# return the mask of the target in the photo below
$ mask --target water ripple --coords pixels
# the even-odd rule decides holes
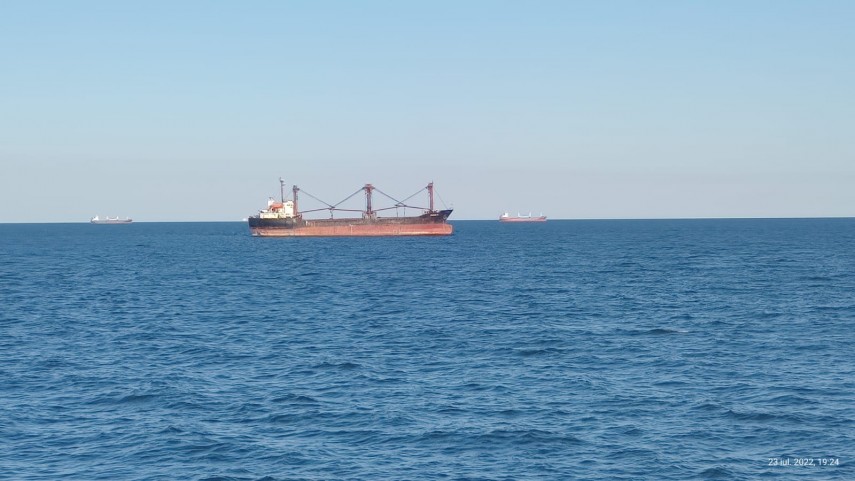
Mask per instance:
[[[133,224],[120,229],[93,229],[88,225],[0,225],[0,436],[12,449],[0,450],[0,479],[142,480],[531,479],[854,479],[850,451],[855,442],[855,359],[848,352],[855,338],[855,220],[557,221],[537,226],[511,226],[490,222],[457,222],[455,236],[438,239],[254,239],[241,224]],[[769,466],[770,458],[839,458],[839,465],[809,468]]]

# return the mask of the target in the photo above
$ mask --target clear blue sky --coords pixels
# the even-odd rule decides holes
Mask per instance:
[[[506,210],[568,218],[855,216],[855,2],[849,1],[281,1],[5,1],[0,4],[0,222],[78,222],[97,214],[129,216],[141,221],[238,220],[257,211],[278,189],[278,178],[334,203],[370,181],[392,196],[405,197],[433,180],[444,202],[455,207],[452,219],[493,219]]]

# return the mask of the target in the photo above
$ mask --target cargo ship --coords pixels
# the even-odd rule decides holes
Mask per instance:
[[[446,236],[452,234],[453,228],[447,221],[453,209],[439,210],[434,209],[434,190],[432,181],[424,188],[402,201],[397,200],[379,190],[371,184],[367,184],[337,204],[329,204],[303,191],[295,185],[292,189],[292,198],[286,200],[284,182],[280,178],[280,201],[269,198],[266,209],[260,210],[258,214],[247,218],[251,235],[261,237],[324,237],[347,236]],[[359,193],[365,193],[365,208],[361,210],[341,208],[337,207]],[[301,193],[326,205],[326,207],[300,211],[298,200]],[[375,209],[372,203],[372,197],[375,192],[381,194],[395,202],[391,207]],[[423,191],[427,190],[429,201],[428,207],[417,207],[405,203]],[[328,212],[330,217],[318,219],[304,217],[303,215],[322,211]],[[420,214],[412,216],[396,215],[402,211],[406,214],[407,208],[418,210]],[[336,212],[348,212],[351,217],[334,218]],[[380,215],[394,209],[396,216],[386,216]],[[360,212],[359,217],[352,217],[354,212]]]
[[[547,217],[542,215],[534,217],[530,213],[526,216],[519,215],[515,216],[511,216],[508,212],[504,212],[499,218],[499,222],[545,222],[547,219]]]
[[[112,217],[114,218],[109,217],[101,218],[97,215],[90,219],[90,223],[95,224],[129,224],[133,222],[131,218],[127,218],[121,219],[117,217]]]

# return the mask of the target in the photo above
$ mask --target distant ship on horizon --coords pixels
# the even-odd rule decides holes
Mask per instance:
[[[90,219],[90,223],[95,224],[129,224],[133,222],[131,218],[127,218],[121,219],[117,217],[112,217],[114,218],[109,217],[101,218],[97,215]]]
[[[530,213],[526,216],[521,215],[517,213],[517,216],[511,216],[508,212],[504,212],[499,218],[499,222],[546,222],[547,217],[541,214],[540,216],[534,216]]]

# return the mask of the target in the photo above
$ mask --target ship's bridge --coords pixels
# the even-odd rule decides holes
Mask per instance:
[[[284,202],[278,202],[271,198],[268,201],[268,208],[260,212],[259,217],[268,219],[283,218],[291,218],[295,217],[294,201],[288,200]]]

